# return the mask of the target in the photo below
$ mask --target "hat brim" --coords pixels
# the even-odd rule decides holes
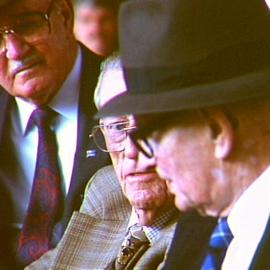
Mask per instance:
[[[96,120],[97,119],[109,116],[118,116],[128,114],[138,115],[165,112],[187,110],[208,107],[229,103],[270,95],[270,68],[268,68],[254,73],[246,74],[242,76],[208,84],[198,85],[154,94],[155,93],[131,94],[128,91],[114,98],[103,106],[95,116]]]

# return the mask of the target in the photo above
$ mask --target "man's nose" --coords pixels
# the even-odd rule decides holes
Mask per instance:
[[[25,56],[25,55],[29,50],[30,47],[24,39],[15,33],[14,32],[10,32],[4,36],[5,42],[5,49],[6,57],[9,59],[15,60],[20,59]]]
[[[145,165],[150,166],[155,166],[156,162],[155,157],[149,158],[143,153],[139,150],[133,142],[132,139],[128,136],[127,136],[125,144],[125,156],[130,159],[134,159],[142,161]]]
[[[128,135],[125,142],[125,156],[128,158],[133,159],[137,159],[139,152],[137,148]]]

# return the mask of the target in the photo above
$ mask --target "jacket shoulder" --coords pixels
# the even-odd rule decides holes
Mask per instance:
[[[125,220],[129,218],[131,211],[131,206],[129,202],[124,195],[113,167],[114,166],[110,165],[104,167],[97,171],[89,181],[86,187],[85,192],[84,199],[79,212],[94,216],[95,218]]]

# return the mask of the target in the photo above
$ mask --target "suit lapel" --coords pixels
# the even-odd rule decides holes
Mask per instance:
[[[69,192],[68,193],[63,225],[63,229],[65,228],[72,214],[73,210],[77,210],[81,204],[83,198],[84,188],[90,177],[101,167],[109,164],[109,156],[101,151],[96,151],[96,156],[87,158],[86,155],[86,151],[90,149],[95,149],[94,142],[90,141],[89,137],[92,127],[95,123],[93,117],[96,111],[93,101],[93,95],[100,69],[100,59],[81,45],[82,51],[82,64],[81,71],[80,92],[79,101],[78,124],[78,131],[76,151],[74,159],[74,164]]]
[[[4,89],[0,88],[0,145],[2,145],[3,138],[4,132],[6,128],[6,121],[7,117],[8,109],[11,103],[14,98],[7,93]]]
[[[171,247],[170,248],[164,269],[167,270],[178,270],[180,266],[182,270],[199,270],[200,268],[206,253],[206,250],[210,236],[215,226],[217,221],[215,218],[207,217],[202,217],[198,214],[194,212],[182,214],[178,222]]]

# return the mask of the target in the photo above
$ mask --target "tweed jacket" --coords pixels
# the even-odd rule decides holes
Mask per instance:
[[[70,187],[64,205],[64,213],[59,228],[56,235],[56,242],[60,239],[71,216],[74,210],[78,210],[81,204],[85,187],[90,177],[100,168],[109,164],[109,156],[101,151],[97,151],[95,157],[86,158],[86,151],[95,147],[93,142],[89,141],[89,136],[92,126],[96,124],[93,120],[93,116],[97,111],[92,101],[93,95],[100,69],[100,59],[81,44],[82,58],[80,85],[79,94],[78,123],[78,134]],[[12,201],[7,187],[3,185],[0,173],[0,214],[1,218],[0,227],[0,237],[1,241],[0,248],[0,270],[15,269],[13,265],[14,257],[15,243],[17,242],[16,237],[19,234],[19,230],[10,230],[2,225],[2,221],[11,219],[16,212],[13,208]],[[9,142],[10,135],[6,133],[10,120],[10,115],[11,107],[15,106],[14,97],[10,96],[7,92],[0,87],[0,167],[4,169],[11,166],[15,166],[12,151],[19,151],[13,149]],[[11,175],[10,180],[10,186],[14,181]]]
[[[58,246],[54,251],[52,262],[48,263],[45,258],[48,254],[27,268],[28,270],[61,269],[66,270],[70,269],[75,270],[89,269],[94,270],[110,269],[116,257],[126,233],[131,212],[131,206],[123,194],[112,166],[107,166],[97,172],[88,185],[83,203],[79,212],[74,213],[68,226],[64,236]],[[161,237],[150,246],[138,261],[136,265],[133,269],[141,270],[156,269],[162,265],[168,248],[171,242],[174,232],[176,222],[178,218],[178,214],[169,222],[165,228],[160,231]]]

